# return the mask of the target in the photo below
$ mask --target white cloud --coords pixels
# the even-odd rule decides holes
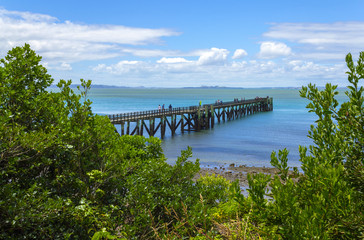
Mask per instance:
[[[320,67],[319,65],[312,63],[314,62],[309,61],[309,62],[298,60],[291,60],[293,61],[289,61],[287,65],[288,69],[289,69],[295,72],[305,72],[309,71],[312,73],[313,71],[317,71]]]
[[[364,22],[337,22],[333,23],[274,23],[268,32],[264,33],[263,36],[272,39],[281,39],[295,43],[297,51],[295,51],[295,54],[303,58],[315,60],[344,60],[345,56],[348,52],[357,53],[363,50],[364,34]]]
[[[273,42],[267,41],[269,42],[262,42],[260,47],[260,51],[258,55],[261,58],[266,59],[270,59],[285,56],[287,56],[291,54],[291,48],[286,45],[286,44],[278,42]]]
[[[273,24],[271,28],[264,36],[277,39],[286,39],[293,42],[304,43],[315,45],[324,45],[328,44],[341,45],[350,45],[361,46],[364,41],[364,22],[337,22],[335,23],[289,23]]]
[[[104,84],[134,86],[189,86],[212,85],[246,87],[273,86],[298,86],[311,82],[321,85],[322,81],[338,82],[340,78],[345,81],[345,67],[343,63],[346,53],[350,51],[354,53],[361,51],[364,40],[364,22],[323,24],[307,23],[281,23],[273,24],[267,33],[262,34],[264,38],[260,45],[260,50],[258,54],[252,53],[249,61],[241,61],[248,55],[245,49],[236,49],[232,57],[228,58],[230,51],[220,46],[209,49],[197,49],[184,52],[178,50],[158,49],[159,43],[166,37],[180,35],[175,31],[162,29],[134,28],[116,25],[100,25],[78,24],[68,21],[63,22],[52,16],[25,12],[9,11],[0,8],[0,54],[4,53],[12,47],[29,43],[36,52],[44,58],[45,64],[50,69],[61,71],[59,75],[68,75],[75,79],[82,78],[91,78],[98,84]],[[97,61],[91,71],[85,70],[90,61]],[[81,62],[77,66],[82,65],[81,70],[75,69],[75,62]],[[81,77],[77,71],[82,72]]]
[[[70,64],[64,62],[62,63],[61,64],[59,68],[59,70],[68,70],[66,71],[72,70],[72,68]]]
[[[237,49],[234,53],[233,57],[231,58],[234,59],[240,59],[248,55],[247,52],[243,49]]]
[[[92,68],[93,71],[97,72],[101,72],[107,70],[107,65],[105,64],[98,64],[97,66]]]
[[[312,51],[310,52],[303,52],[299,54],[299,58],[300,57],[303,59],[317,60],[332,61],[337,61],[339,60],[340,62],[344,61],[345,57],[348,52],[343,52],[345,51],[339,52],[324,52],[316,51]]]
[[[93,71],[98,72],[104,72],[109,73],[113,75],[118,75],[125,74],[131,72],[139,72],[140,69],[143,69],[143,64],[145,67],[145,63],[138,61],[127,61],[123,60],[125,61],[119,61],[118,63],[110,65],[109,66],[105,64],[98,64],[95,68],[94,66]]]
[[[9,11],[5,9],[0,7],[0,16],[6,16],[15,20],[18,19],[23,19],[27,21],[34,22],[53,22],[58,20],[54,17],[47,15],[43,14],[39,14],[27,12],[11,11]]]
[[[333,44],[336,40],[329,40],[330,34],[326,35],[327,40],[309,40],[310,34],[302,33],[298,30],[295,34],[291,35],[292,28],[286,31],[282,28],[274,35],[264,34],[268,39],[260,44],[260,51],[255,60],[253,55],[250,61],[237,61],[248,54],[242,49],[236,49],[230,62],[228,58],[229,50],[217,47],[206,50],[198,49],[187,53],[175,52],[170,51],[168,56],[162,55],[167,52],[160,52],[161,58],[155,62],[146,62],[138,65],[138,71],[123,73],[123,78],[130,79],[137,79],[138,85],[151,86],[164,81],[165,85],[172,86],[191,86],[210,85],[231,86],[252,87],[287,86],[297,87],[311,82],[323,87],[327,81],[345,87],[345,74],[346,68],[343,62],[345,55],[341,49],[356,46],[351,42],[344,43],[341,47],[337,44]],[[157,55],[158,50],[147,50],[142,55],[148,55],[147,51],[151,51],[151,55]],[[277,41],[279,39],[295,43],[289,46],[285,43]],[[187,55],[190,59],[197,56],[197,60],[186,60]],[[326,26],[321,26],[323,33]],[[350,31],[356,31],[353,26]],[[361,35],[353,32],[352,36],[356,35]],[[128,85],[129,82],[121,85]],[[333,33],[331,37],[336,37]]]
[[[297,75],[303,77],[302,73],[306,76],[318,75],[322,75],[323,78],[327,78],[331,76],[324,76],[328,74],[334,76],[333,74],[336,74],[336,76],[344,76],[345,68],[344,64],[336,64],[327,66],[319,64],[316,63],[311,61],[295,60],[291,60],[285,65],[286,69],[286,72],[290,72]]]
[[[341,65],[324,65],[298,59],[296,60],[286,60],[278,62],[271,60],[233,61],[227,62],[223,65],[199,65],[198,61],[180,62],[176,60],[167,60],[152,62],[138,62],[134,64],[126,64],[126,62],[110,65],[100,65],[94,68],[95,71],[111,74],[106,79],[115,79],[120,85],[133,86],[138,86],[142,85],[148,87],[161,86],[175,87],[186,86],[217,85],[223,86],[250,87],[297,86],[305,85],[311,82],[316,84],[322,86],[329,81],[338,84],[338,80],[345,79],[345,66]],[[121,77],[127,80],[120,82]],[[118,85],[114,82],[110,82],[111,85]],[[128,80],[133,78],[133,82]]]
[[[32,48],[49,61],[68,62],[75,62],[85,60],[96,60],[110,58],[123,55],[126,52],[133,54],[133,50],[129,48],[125,52],[126,45],[142,45],[160,43],[162,37],[166,37],[180,35],[177,32],[166,29],[135,28],[117,25],[97,25],[77,24],[69,21],[61,22],[54,17],[48,15],[36,14],[27,12],[9,11],[4,9],[0,9],[0,51],[5,52],[16,45],[22,45],[26,42],[30,44]]]
[[[225,63],[227,59],[227,55],[229,54],[229,51],[225,49],[213,48],[211,48],[211,49],[204,52],[202,54],[198,60],[198,64],[201,65],[218,65],[223,64]]]
[[[179,58],[181,57],[175,58],[169,58],[163,57],[163,58],[157,61],[157,63],[166,63],[168,64],[173,63],[171,64],[178,63],[186,63],[191,62],[193,61],[189,61],[184,58]]]
[[[131,54],[137,57],[141,57],[145,58],[152,57],[162,57],[173,56],[177,56],[181,55],[181,53],[177,51],[171,50],[167,50],[151,49],[147,49],[129,48],[125,48],[121,50],[123,52],[121,53]]]

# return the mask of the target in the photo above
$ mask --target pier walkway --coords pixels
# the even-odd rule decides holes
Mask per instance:
[[[228,102],[209,104],[205,104],[201,106],[178,107],[178,108],[154,110],[137,112],[108,115],[110,120],[115,126],[120,125],[121,135],[143,135],[147,133],[150,136],[154,136],[159,130],[162,140],[165,136],[166,132],[166,128],[169,128],[171,135],[174,136],[179,128],[181,133],[213,128],[216,120],[218,123],[235,119],[260,112],[273,111],[273,98],[266,97],[262,98],[258,97],[254,99],[238,100]],[[133,126],[130,125],[134,122]]]

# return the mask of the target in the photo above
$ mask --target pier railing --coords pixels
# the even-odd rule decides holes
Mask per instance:
[[[200,109],[201,110],[205,109],[205,107],[211,108],[212,105],[215,109],[224,108],[235,106],[243,104],[248,104],[260,102],[266,102],[268,99],[268,97],[264,98],[257,98],[253,99],[230,101],[226,102],[222,102],[210,104],[205,104],[201,106],[178,107],[169,109],[169,108],[162,109],[133,112],[108,115],[109,118],[112,123],[116,122],[125,121],[135,121],[140,119],[157,118],[163,116],[178,115],[192,113],[196,112]]]
[[[254,99],[242,100],[235,99],[234,101],[224,102],[219,101],[212,104],[205,104],[201,106],[193,106],[161,109],[124,113],[109,115],[110,120],[115,126],[120,124],[120,135],[141,135],[154,136],[159,132],[162,139],[164,138],[167,128],[173,137],[179,128],[181,133],[193,131],[199,131],[203,129],[213,129],[216,119],[218,123],[236,119],[243,116],[254,114],[258,112],[273,111],[273,99],[268,97],[264,98],[258,97]]]
[[[141,111],[137,112],[125,113],[109,115],[108,117],[110,118],[111,122],[127,120],[129,121],[148,118],[158,117],[166,115],[177,114],[182,114],[196,111],[200,107],[196,106],[191,106],[189,107],[180,107],[169,109],[153,110]]]

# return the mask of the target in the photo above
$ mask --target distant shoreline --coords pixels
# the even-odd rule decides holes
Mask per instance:
[[[210,86],[190,87],[151,87],[139,86],[133,87],[125,86],[105,85],[96,84],[92,84],[90,89],[246,89],[297,89],[301,89],[301,87],[237,87],[217,86]],[[77,88],[81,84],[71,84],[70,87],[73,88]],[[53,84],[48,88],[58,88],[57,85]],[[322,86],[318,86],[319,89],[323,89],[326,87]],[[338,89],[346,89],[346,87],[338,87]]]
[[[301,89],[301,87],[237,87],[217,86],[210,86],[190,87],[150,87],[138,86],[134,87],[122,86],[106,85],[92,84],[90,89]],[[73,88],[77,88],[81,84],[71,84],[70,87]],[[58,88],[57,85],[53,84],[48,88]],[[322,88],[324,87],[320,87],[318,88]]]

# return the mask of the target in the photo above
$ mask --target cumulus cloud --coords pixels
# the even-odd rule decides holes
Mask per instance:
[[[162,37],[166,37],[178,35],[180,34],[171,30],[163,29],[135,28],[117,25],[97,25],[77,24],[69,21],[63,22],[51,16],[26,12],[10,11],[4,9],[0,9],[0,51],[4,52],[17,45],[23,45],[26,41],[35,50],[49,61],[70,62],[75,62],[85,60],[94,60],[110,58],[125,54],[123,50],[128,45],[134,46],[159,43]],[[132,52],[129,47],[129,52]]]
[[[143,62],[137,61],[130,61],[122,60],[124,61],[119,61],[118,63],[110,65],[109,66],[105,64],[98,64],[95,68],[94,66],[93,71],[98,72],[106,72],[114,75],[118,75],[127,73],[132,72],[139,72],[139,69],[142,69],[144,64]]]
[[[150,49],[146,49],[130,48],[124,48],[126,49],[122,49],[122,52],[126,54],[130,54],[135,56],[138,57],[148,58],[149,57],[161,57],[174,56],[178,56],[182,54],[178,51],[170,50]]]
[[[68,21],[61,21],[50,15],[5,10],[0,8],[0,54],[4,53],[12,47],[22,45],[26,42],[39,54],[44,57],[44,65],[52,69],[63,71],[69,71],[68,75],[77,74],[71,65],[76,62],[99,60],[88,72],[81,70],[98,84],[124,85],[131,86],[135,84],[147,86],[160,86],[162,82],[171,86],[185,86],[216,85],[249,87],[270,86],[297,86],[296,78],[300,80],[298,86],[312,81],[322,86],[319,81],[323,79],[334,82],[338,79],[345,79],[345,65],[335,60],[339,59],[343,62],[346,52],[361,51],[364,40],[364,22],[322,24],[312,23],[282,23],[272,24],[269,30],[263,34],[264,40],[260,44],[260,53],[252,55],[250,61],[239,61],[249,54],[243,49],[236,49],[230,59],[228,49],[217,47],[209,49],[198,49],[187,52],[154,48],[153,44],[159,44],[163,38],[179,35],[176,31],[165,29],[136,28],[117,25],[101,25],[79,24]],[[131,55],[139,61],[128,61],[129,55]],[[76,78],[86,78],[84,76],[72,75]],[[99,62],[108,59],[107,64]],[[112,64],[112,58],[118,59]]]
[[[64,62],[62,63],[61,64],[59,68],[59,70],[68,70],[66,71],[72,70],[72,68],[70,64]]]
[[[311,82],[316,84],[322,86],[328,81],[339,84],[338,79],[345,79],[345,66],[339,64],[335,65],[322,65],[311,61],[295,60],[286,60],[278,62],[268,59],[245,61],[235,61],[227,62],[223,65],[199,65],[197,61],[189,61],[187,62],[168,59],[151,62],[127,62],[123,61],[116,64],[107,65],[103,64],[94,68],[95,71],[110,74],[106,79],[117,79],[114,81],[119,81],[121,75],[123,79],[133,79],[133,82],[127,81],[119,84],[127,86],[137,86],[142,85],[148,87],[152,87],[164,81],[164,86],[196,86],[217,84],[221,86],[250,87],[261,87],[284,86],[295,87],[305,85]],[[138,84],[134,85],[134,79]],[[115,85],[112,81],[110,84]]]
[[[269,42],[262,42],[260,47],[260,51],[258,55],[261,58],[266,59],[270,59],[285,56],[287,56],[291,54],[291,48],[286,45],[286,44],[278,42],[273,42],[267,41]]]
[[[157,63],[166,63],[168,64],[173,63],[171,64],[178,63],[186,63],[191,62],[193,61],[189,61],[184,58],[176,57],[178,58],[169,58],[163,57],[163,58],[157,61]]]
[[[234,59],[240,59],[248,55],[247,52],[243,49],[237,49],[234,53],[233,57],[231,58]]]
[[[218,65],[223,64],[226,62],[229,51],[225,49],[214,48],[210,48],[212,49],[206,51],[202,53],[198,60],[198,65]]]

